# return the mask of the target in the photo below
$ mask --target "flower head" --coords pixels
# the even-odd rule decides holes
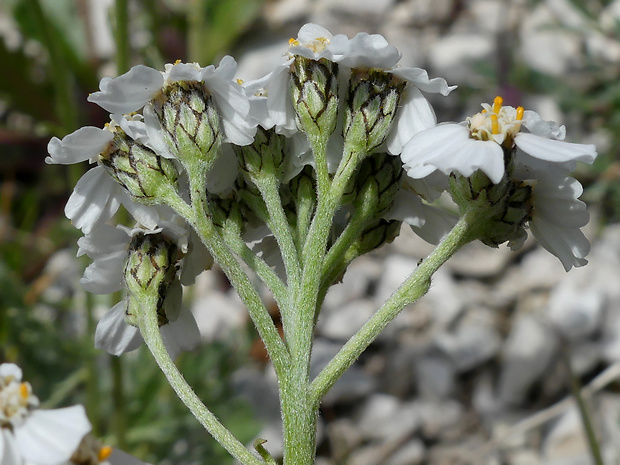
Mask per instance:
[[[91,426],[81,405],[53,410],[38,410],[39,402],[28,382],[22,381],[22,371],[18,366],[8,363],[0,364],[0,458],[3,464],[19,465],[25,461],[35,465],[54,465],[69,459],[83,438],[90,431]]]

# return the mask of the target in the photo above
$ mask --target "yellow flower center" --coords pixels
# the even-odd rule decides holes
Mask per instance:
[[[514,138],[521,128],[524,112],[523,107],[519,107],[503,106],[503,99],[499,96],[494,99],[493,105],[483,105],[484,109],[479,113],[467,119],[471,138],[481,140],[493,140],[501,145],[511,146]]]
[[[107,459],[111,454],[113,450],[112,447],[105,445],[107,446],[103,446],[99,449],[98,456],[99,461],[103,461]]]
[[[311,50],[315,53],[319,53],[323,51],[327,46],[330,42],[328,38],[323,37],[319,37],[314,39],[310,42],[304,43],[300,43],[298,39],[293,38],[289,39],[289,47],[298,46],[303,46]]]

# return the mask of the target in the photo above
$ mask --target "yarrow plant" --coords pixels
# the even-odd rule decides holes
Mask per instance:
[[[61,139],[50,140],[47,162],[67,164],[89,160],[95,166],[77,183],[65,213],[84,234],[78,250],[93,259],[81,282],[88,291],[100,293],[123,291],[125,297],[100,320],[95,337],[97,346],[117,356],[145,342],[176,393],[213,437],[243,465],[277,463],[259,441],[253,452],[240,443],[197,397],[174,364],[175,355],[200,343],[193,315],[182,306],[182,285],[191,285],[198,274],[217,262],[238,292],[268,352],[279,381],[285,465],[314,464],[317,417],[321,398],[399,312],[427,292],[434,272],[462,246],[477,239],[492,247],[505,243],[518,250],[530,230],[542,245],[559,258],[565,269],[585,265],[590,244],[580,230],[588,221],[580,183],[568,176],[578,162],[592,163],[597,154],[594,146],[564,142],[565,128],[541,119],[536,113],[508,106],[499,98],[462,123],[438,124],[425,94],[448,95],[454,88],[441,78],[430,78],[424,69],[399,67],[400,53],[380,35],[335,36],[318,25],[306,24],[291,41],[284,62],[264,78],[252,82],[235,81],[236,62],[226,56],[217,67],[177,62],[160,71],[139,65],[117,78],[104,78],[89,99],[111,113],[106,128],[84,127]],[[326,293],[354,259],[394,240],[404,222],[436,247],[313,380],[309,372],[314,328]],[[248,268],[263,281],[278,303],[284,332],[280,335],[258,291],[246,273]],[[131,227],[113,224],[121,204],[137,223]],[[455,201],[453,211],[443,210],[432,203],[445,191]]]

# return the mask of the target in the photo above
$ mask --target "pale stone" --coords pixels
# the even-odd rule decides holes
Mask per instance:
[[[424,461],[426,453],[426,449],[424,444],[420,439],[416,438],[408,442],[384,462],[384,465],[421,465]]]
[[[384,394],[373,394],[362,407],[357,420],[357,426],[364,437],[377,440],[386,440],[400,437],[404,437],[414,432],[418,427],[420,422],[416,406],[410,402],[405,403],[392,396]]]
[[[499,399],[502,405],[521,403],[532,385],[541,379],[545,373],[558,347],[557,339],[553,332],[536,318],[528,315],[520,316],[515,322],[503,350],[503,362],[499,382]]]

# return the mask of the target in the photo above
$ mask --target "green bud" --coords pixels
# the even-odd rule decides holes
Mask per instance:
[[[219,115],[214,100],[205,87],[204,83],[196,81],[183,81],[171,83],[167,86],[154,102],[154,110],[160,122],[163,137],[171,151],[188,170],[198,165],[208,164],[217,156],[222,139],[222,134]]]
[[[493,184],[482,171],[477,171],[469,177],[451,174],[450,179],[450,193],[462,212],[472,208],[484,210],[485,223],[479,226],[478,238],[487,246],[496,247],[507,241],[513,240],[523,234],[523,227],[530,217],[532,209],[532,189],[529,185],[519,182],[512,181],[505,177],[497,184]]]
[[[215,226],[225,229],[235,229],[239,234],[243,233],[245,222],[241,210],[239,202],[237,200],[228,198],[220,198],[216,196],[210,196],[209,201],[210,215]]]
[[[176,277],[181,257],[181,253],[175,243],[167,239],[160,233],[152,234],[138,233],[133,236],[129,248],[128,259],[125,266],[124,278],[128,293],[127,321],[131,324],[135,324],[134,320],[141,309],[148,307],[144,305],[144,298],[155,299],[159,325],[167,324],[168,320],[163,309],[163,304],[168,290]]]
[[[285,170],[284,157],[284,149],[285,137],[281,135],[276,134],[274,130],[265,130],[259,126],[253,143],[246,146],[234,146],[242,172],[251,178],[259,175],[267,169],[274,172],[278,179],[282,178]]]
[[[387,243],[391,243],[399,234],[402,222],[397,220],[391,220],[377,219],[368,226],[357,241],[352,246],[356,251],[357,256],[362,255],[374,250]]]
[[[290,89],[298,127],[310,137],[316,138],[329,136],[335,130],[338,113],[338,64],[325,59],[314,60],[299,56],[296,56],[291,69]]]
[[[151,205],[162,203],[162,197],[169,192],[178,190],[177,178],[178,172],[173,162],[158,155],[147,147],[136,142],[125,134],[122,130],[118,129],[115,133],[113,140],[106,151],[99,155],[99,159],[102,164],[116,181],[127,190],[134,199],[142,203]]]
[[[349,90],[345,107],[344,126],[343,134],[345,139],[345,145],[350,146],[355,152],[369,153],[381,145],[386,140],[397,112],[401,94],[405,87],[405,83],[402,79],[380,70],[359,70],[353,69],[349,84]]]
[[[385,153],[376,153],[365,159],[355,177],[357,196],[356,202],[368,202],[369,200],[364,193],[369,189],[373,191],[375,198],[370,201],[376,204],[374,217],[378,217],[382,215],[392,207],[394,198],[401,185],[401,180],[403,172],[402,163],[399,157],[389,155]]]

